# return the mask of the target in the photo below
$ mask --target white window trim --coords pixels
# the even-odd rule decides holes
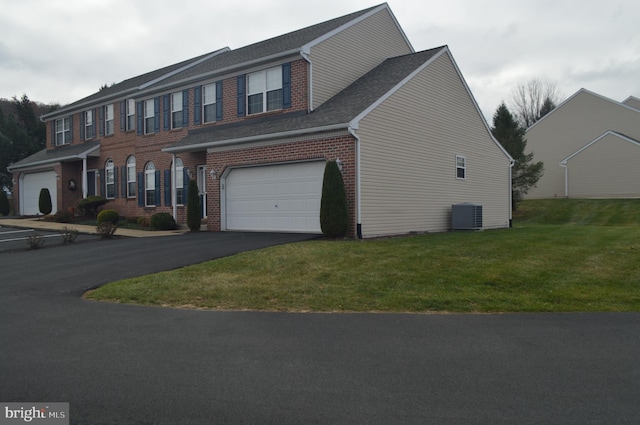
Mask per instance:
[[[105,193],[107,199],[115,199],[115,173],[116,171],[113,159],[108,159],[105,164]],[[112,192],[110,195],[109,190],[110,185],[112,188]]]
[[[174,183],[174,188],[176,196],[176,205],[181,205],[181,206],[185,205],[184,192],[183,187],[184,189],[184,166],[183,162],[180,158],[176,158],[175,170]],[[179,191],[182,191],[182,202],[179,203],[178,196]]]
[[[216,83],[211,83],[213,84],[208,84],[203,86],[202,93],[202,121],[204,124],[216,122],[216,98],[217,94],[216,87]],[[211,106],[214,112],[213,115],[214,116],[213,120],[207,120],[206,109],[207,106]],[[207,96],[208,89],[212,90],[213,94],[211,97],[211,95]],[[212,98],[214,101],[206,103],[207,97]]]
[[[461,155],[456,155],[456,178],[460,180],[466,180],[467,172],[467,164],[466,157]],[[463,172],[463,177],[460,177],[458,171],[460,170],[464,171]],[[459,164],[459,160],[463,161],[462,165]]]
[[[135,103],[134,99],[127,99],[125,102],[126,114],[125,131],[131,131],[135,130]]]
[[[104,114],[105,118],[104,127],[104,132],[105,136],[109,136],[114,134],[114,111],[113,104],[104,106]]]
[[[136,196],[137,183],[136,178],[137,178],[136,171],[136,161],[135,156],[129,156],[126,163],[127,189],[127,198],[135,198]],[[134,193],[132,194],[130,190],[130,184],[133,183]],[[131,174],[131,170],[133,170],[132,176]],[[133,180],[130,178],[133,177]]]
[[[59,146],[69,144],[71,143],[71,138],[70,117],[67,117],[55,120],[55,134],[54,138],[55,146]],[[67,135],[69,136],[68,138],[69,140],[67,142]]]
[[[155,132],[155,128],[149,129],[148,120],[151,119],[154,127],[156,122],[152,121],[155,119],[155,110],[154,99],[144,100],[144,118],[143,120],[144,134],[152,134]],[[149,111],[151,113],[149,116]]]
[[[176,92],[171,94],[170,98],[171,118],[170,117],[171,125],[171,129],[178,129],[183,127],[183,92]],[[175,114],[179,114],[179,118],[176,123]],[[176,99],[178,100],[176,103]]]
[[[150,162],[145,165],[144,178],[144,189],[145,191],[144,195],[145,203],[145,207],[156,207],[155,202],[152,204],[148,203],[148,192],[154,192],[154,201],[156,196],[155,191],[156,182],[155,181],[155,164],[152,162]],[[148,187],[150,182],[152,182],[152,187]]]
[[[93,110],[89,110],[84,112],[84,136],[85,140],[89,140],[93,138],[94,136],[92,129],[93,130]]]
[[[247,115],[255,115],[261,113],[269,112],[282,109],[282,107],[268,110],[268,93],[278,90],[283,90],[282,79],[282,66],[278,66],[252,73],[247,75],[246,80],[247,91],[246,98]],[[262,94],[262,111],[250,113],[249,108],[250,104],[249,97],[257,94]],[[273,87],[269,86],[269,80],[268,75],[272,72],[278,72],[279,77]],[[250,82],[253,77],[254,81]]]

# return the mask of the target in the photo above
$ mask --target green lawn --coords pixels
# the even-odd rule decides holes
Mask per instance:
[[[473,232],[458,232],[362,241],[312,241],[281,246],[241,254],[173,271],[112,283],[85,295],[90,299],[152,305],[194,308],[267,310],[272,311],[489,312],[640,311],[640,228],[635,222],[640,212],[640,203],[627,201],[609,201],[592,207],[589,220],[585,204],[572,205],[566,200],[524,202],[513,229]],[[543,218],[541,211],[556,218]]]

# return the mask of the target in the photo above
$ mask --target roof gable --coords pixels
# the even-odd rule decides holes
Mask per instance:
[[[560,161],[560,165],[567,165],[568,161],[584,152],[586,150],[595,144],[606,138],[608,136],[613,136],[637,146],[640,147],[640,141],[634,139],[623,134],[613,131],[609,130],[604,133],[598,137]]]
[[[576,100],[579,96],[584,95],[596,97],[609,103],[613,106],[618,107],[624,108],[632,111],[640,113],[640,110],[634,108],[630,106],[620,102],[611,99],[591,91],[584,88],[582,88],[568,98],[547,114],[535,123],[525,130],[528,132],[533,128],[537,126],[555,113],[562,108]]]

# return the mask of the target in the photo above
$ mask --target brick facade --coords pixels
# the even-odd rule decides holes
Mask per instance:
[[[105,123],[99,119],[99,108],[105,107],[104,103],[77,110],[68,116],[72,117],[72,145],[82,144],[82,114],[89,109],[93,111],[96,122],[96,137],[88,140],[100,140],[99,156],[88,156],[87,161],[87,171],[96,171],[96,194],[106,196],[104,176],[105,164],[112,159],[116,174],[117,195],[103,207],[116,210],[125,217],[150,216],[158,212],[173,213],[173,207],[165,202],[165,170],[169,170],[174,156],[161,150],[185,137],[189,130],[239,122],[260,117],[307,110],[309,99],[308,63],[302,59],[291,62],[291,108],[247,116],[238,116],[237,106],[238,74],[222,79],[223,119],[212,123],[195,125],[195,87],[220,80],[203,81],[186,88],[181,88],[134,99],[135,103],[159,97],[159,131],[151,134],[139,134],[139,130],[123,131],[124,125],[121,120],[126,114],[121,109],[125,104],[120,100],[113,102],[114,133],[103,137],[100,128]],[[342,162],[351,219],[350,234],[355,236],[355,142],[351,136],[328,135],[324,138],[317,136],[312,140],[285,142],[280,141],[271,145],[230,150],[220,153],[193,152],[181,153],[176,156],[183,161],[184,167],[189,169],[191,177],[195,179],[198,166],[206,166],[208,170],[214,169],[221,178],[226,171],[235,167],[276,163],[296,162],[317,159],[334,160],[339,158]],[[134,156],[136,163],[136,176],[143,173],[147,164],[153,162],[156,170],[160,170],[160,205],[139,207],[137,183],[135,197],[127,197],[122,171],[130,156]],[[75,206],[82,197],[82,159],[56,164],[54,168],[59,177],[57,206],[59,211],[66,211]],[[164,111],[164,95],[186,91],[188,98],[188,127],[165,130],[165,119],[171,116],[170,111]],[[218,232],[221,228],[220,199],[220,179],[213,180],[206,174],[208,228]],[[47,149],[62,149],[52,145],[55,137],[52,121],[47,122]],[[180,205],[176,207],[178,223],[186,223],[186,206]],[[76,190],[70,190],[68,184],[72,178],[77,184]],[[19,181],[20,173],[16,172],[14,178]],[[140,122],[136,114],[136,128]]]

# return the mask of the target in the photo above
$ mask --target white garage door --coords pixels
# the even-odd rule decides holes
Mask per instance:
[[[46,171],[44,172],[32,173],[24,175],[22,183],[21,194],[21,211],[22,215],[36,215],[40,214],[39,205],[39,199],[41,188],[47,188],[50,192],[52,203],[52,214],[57,211],[57,174],[53,171]]]
[[[325,166],[325,161],[308,162],[234,169],[228,175],[225,182],[226,220],[226,230],[301,232],[321,233],[319,217],[323,175]]]

